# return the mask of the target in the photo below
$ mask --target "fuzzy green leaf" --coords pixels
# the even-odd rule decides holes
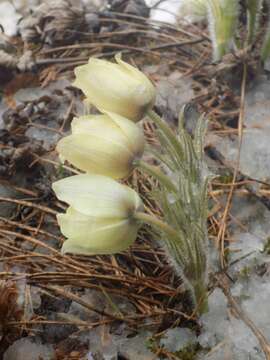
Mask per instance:
[[[206,122],[204,116],[199,117],[193,139],[184,128],[184,111],[182,111],[179,120],[178,132],[174,134],[167,124],[160,119],[157,121],[151,116],[157,126],[157,136],[161,146],[162,154],[158,156],[162,166],[175,184],[177,191],[168,194],[167,189],[161,183],[159,188],[155,189],[152,195],[161,208],[163,213],[164,221],[176,230],[177,236],[170,236],[167,234],[161,234],[161,242],[165,247],[169,259],[189,290],[195,306],[197,305],[201,296],[205,296],[207,286],[208,268],[208,239],[206,223],[207,219],[207,188],[210,177],[203,159],[203,139],[206,129]]]

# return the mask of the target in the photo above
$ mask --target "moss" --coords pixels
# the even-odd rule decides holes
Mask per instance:
[[[263,250],[262,252],[268,255],[270,255],[270,237],[267,237],[266,241],[264,245]]]
[[[224,250],[224,259],[225,263],[229,263],[230,255],[231,252],[229,247],[226,247]]]
[[[239,277],[243,279],[246,279],[250,277],[252,270],[250,266],[245,266],[240,270],[239,275]]]
[[[225,184],[229,184],[231,183],[233,179],[233,175],[230,173],[226,174],[224,174],[219,176],[218,179],[220,183]]]
[[[157,339],[153,337],[148,337],[150,338],[147,338],[145,342],[145,346],[151,351],[155,353],[159,347],[157,341]]]
[[[178,357],[179,359],[184,360],[195,360],[196,358],[197,353],[200,349],[200,347],[198,343],[194,344],[189,344],[184,348],[180,351],[176,352],[174,355]]]

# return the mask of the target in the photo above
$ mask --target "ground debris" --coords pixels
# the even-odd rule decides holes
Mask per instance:
[[[129,251],[113,256],[92,257],[60,255],[59,250],[64,240],[57,225],[56,214],[66,208],[58,202],[51,190],[51,183],[57,179],[77,173],[77,169],[61,163],[55,150],[56,141],[70,132],[70,122],[73,117],[84,113],[82,92],[72,87],[74,67],[87,62],[90,56],[112,59],[120,50],[124,59],[144,70],[158,88],[157,111],[165,115],[174,127],[181,104],[187,103],[200,112],[207,112],[209,119],[208,149],[212,150],[213,171],[222,175],[213,181],[210,193],[209,233],[214,242],[220,229],[229,189],[234,186],[233,200],[226,223],[228,227],[224,238],[228,267],[222,270],[228,276],[232,293],[249,317],[269,336],[269,326],[265,324],[263,315],[254,314],[257,307],[268,313],[269,290],[267,285],[269,268],[267,248],[269,232],[269,209],[262,203],[269,199],[267,172],[269,159],[267,138],[268,100],[269,80],[265,77],[257,79],[256,87],[250,86],[246,98],[246,110],[240,168],[235,185],[231,184],[238,144],[239,88],[230,75],[232,69],[242,75],[242,58],[227,57],[219,66],[211,63],[211,50],[203,27],[156,23],[143,1],[87,1],[50,0],[37,4],[31,1],[25,9],[17,8],[23,17],[18,26],[17,37],[0,36],[0,79],[2,88],[0,110],[0,278],[14,290],[12,297],[18,292],[20,307],[6,312],[5,327],[9,333],[16,334],[4,345],[6,360],[19,358],[16,352],[28,359],[29,351],[37,356],[54,354],[57,360],[83,359],[107,359],[143,360],[180,358],[191,343],[198,358],[246,360],[249,352],[252,360],[264,359],[258,340],[247,325],[228,305],[228,300],[221,290],[211,283],[209,311],[199,322],[191,311],[189,299],[182,286],[181,281],[173,272],[158,244],[154,243],[147,227],[142,229],[136,242]],[[158,185],[150,178],[136,171],[129,180],[146,200],[150,211],[158,213],[159,209],[146,194]],[[151,124],[145,121],[144,130],[149,141],[155,142]],[[251,64],[250,83],[255,76]],[[189,122],[185,125],[192,133],[192,127]],[[220,271],[220,258],[216,262]]]
[[[67,43],[73,42],[78,32],[87,30],[87,25],[84,13],[83,8],[79,2],[75,4],[71,1],[67,0],[46,0],[40,5],[34,8],[32,12],[22,18],[19,24],[19,31],[23,41],[27,44],[32,43],[46,43],[51,45]]]

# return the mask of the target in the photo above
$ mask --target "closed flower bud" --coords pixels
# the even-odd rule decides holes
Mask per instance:
[[[111,112],[103,115],[89,115],[76,118],[72,121],[72,135],[65,137],[58,142],[57,149],[62,159],[65,159],[78,168],[86,172],[104,175],[117,179],[125,177],[132,171],[134,160],[140,159],[143,154],[144,148],[144,135],[142,129],[129,120]]]
[[[132,216],[138,211],[143,209],[143,205],[139,196],[134,190],[107,177],[99,175],[82,174],[66,178],[56,182],[52,186],[58,198],[70,205],[65,214],[59,214],[57,218],[62,232],[67,238],[62,247],[62,253],[87,254],[85,255],[106,254],[110,254],[122,251],[126,249],[135,241],[140,224]]]
[[[94,58],[90,58],[88,64],[75,68],[76,79],[74,85],[82,90],[89,102],[103,112],[103,110],[116,113],[128,118],[136,122],[142,119],[148,110],[153,107],[155,100],[155,88],[148,78],[136,68],[121,60],[119,53],[115,58],[117,63],[112,63],[108,61]]]

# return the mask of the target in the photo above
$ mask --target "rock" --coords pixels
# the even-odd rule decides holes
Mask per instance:
[[[17,208],[17,204],[11,202],[5,201],[0,201],[0,215],[1,217],[10,218],[16,209]],[[8,186],[7,186],[0,184],[0,197],[10,198],[14,198],[13,199],[18,197],[18,193]]]
[[[4,113],[8,110],[8,105],[2,101],[1,100],[0,98],[0,133],[1,135],[1,131],[4,127],[4,123],[3,118]],[[1,66],[0,68],[0,78],[1,76]]]
[[[32,87],[22,88],[16,92],[13,97],[16,102],[17,105],[22,104],[28,102],[34,102],[43,97],[45,98],[51,96],[55,93],[59,93],[64,91],[67,87],[71,85],[69,81],[64,79],[60,79],[50,83],[47,87],[43,88],[39,87]]]
[[[86,290],[86,293],[80,297],[84,302],[88,303],[94,308],[100,311],[103,311],[106,305],[106,300],[103,294],[100,292],[93,289],[89,289],[91,290]],[[81,305],[76,302],[72,301],[68,314],[75,316],[84,321],[93,321],[98,320],[99,316],[96,312],[90,310]]]
[[[146,5],[145,1],[143,0],[132,0],[130,1],[129,1],[125,9],[125,13],[134,15],[148,18],[150,14],[150,10]]]
[[[111,313],[109,314],[114,314],[119,311],[125,316],[125,315],[132,314],[136,313],[136,309],[132,303],[126,298],[122,296],[112,295],[112,294],[108,296],[110,296],[110,301],[106,300],[106,309],[105,307],[106,312]]]
[[[50,131],[46,129],[42,129],[30,126],[26,131],[25,134],[29,139],[34,139],[39,142],[42,143],[42,147],[47,151],[52,150],[55,146],[55,145],[58,141],[60,139],[61,135],[55,132]],[[48,127],[50,127],[50,122],[48,122]],[[52,123],[54,125],[55,125],[53,121]]]
[[[157,94],[156,105],[160,111],[168,121],[175,122],[178,118],[178,116],[184,104],[189,103],[192,99],[194,97],[194,93],[192,87],[192,81],[190,78],[184,77],[179,71],[175,71],[168,76],[161,77],[156,83]]]
[[[242,173],[255,179],[267,181],[270,177],[270,144],[269,140],[270,136],[270,124],[269,120],[270,98],[270,81],[264,77],[261,77],[254,87],[247,93],[245,105],[245,110],[244,127],[240,158],[240,164],[239,168]],[[216,148],[223,156],[226,162],[235,167],[238,151],[238,140],[236,136],[221,137],[210,133],[206,139],[207,143]]]
[[[259,129],[252,129],[244,131],[241,152],[240,166],[241,172],[253,178],[267,181],[270,177],[270,144],[269,140],[270,136],[270,128],[266,127]]]
[[[52,346],[48,345],[44,345],[39,342],[34,342],[33,338],[28,338],[22,338],[14,342],[8,349],[5,353],[3,359],[4,360],[38,360],[42,359],[43,360],[54,360],[54,352]]]
[[[260,76],[257,80],[254,85],[247,93],[245,99],[245,114],[244,123],[247,128],[266,128],[270,129],[269,115],[270,101],[270,80],[265,76]]]
[[[107,0],[82,0],[83,5],[86,7],[87,11],[91,11],[95,12],[104,10],[105,6],[106,8]]]

